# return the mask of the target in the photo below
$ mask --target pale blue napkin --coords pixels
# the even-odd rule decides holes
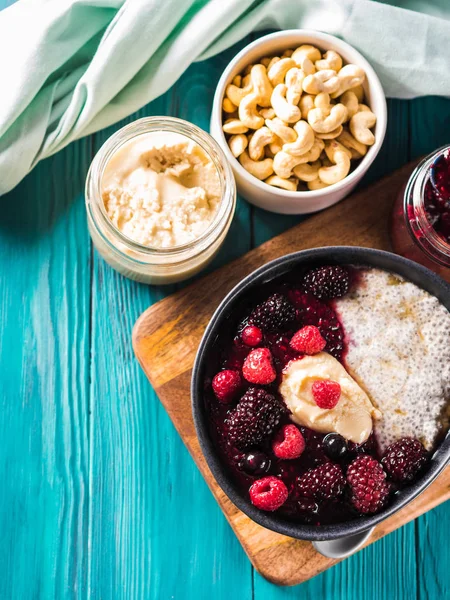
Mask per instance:
[[[361,51],[370,61],[379,75],[388,96],[406,98],[429,94],[450,95],[450,55],[448,47],[450,36],[450,0],[423,0],[383,3],[365,0],[200,0],[21,0],[0,13],[0,196],[14,187],[38,161],[56,152],[72,141],[120,120],[167,90],[192,62],[211,56],[232,45],[252,30],[306,28],[321,30],[338,35]]]

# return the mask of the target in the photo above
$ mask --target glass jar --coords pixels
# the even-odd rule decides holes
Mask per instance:
[[[415,169],[408,180],[399,193],[394,204],[391,220],[390,236],[392,245],[395,252],[427,267],[437,273],[446,280],[450,282],[450,245],[436,231],[428,219],[425,209],[425,189],[430,177],[432,165],[438,157],[448,150],[450,146],[444,146],[423,159]]]
[[[89,230],[94,245],[105,261],[124,276],[141,282],[153,284],[166,284],[181,281],[194,275],[204,268],[214,257],[223,243],[233,218],[236,202],[236,189],[234,177],[230,166],[217,142],[208,134],[195,125],[180,119],[169,117],[148,117],[137,120],[119,130],[107,140],[94,157],[87,176],[86,187],[86,204]],[[221,192],[221,198],[216,215],[205,231],[197,238],[182,245],[166,248],[156,248],[143,245],[127,237],[115,226],[107,215],[102,196],[101,183],[106,165],[116,151],[124,144],[137,137],[152,132],[158,133],[171,132],[185,136],[200,146],[215,166],[219,177]]]

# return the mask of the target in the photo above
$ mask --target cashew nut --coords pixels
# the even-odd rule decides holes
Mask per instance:
[[[225,93],[227,97],[235,106],[239,106],[243,98],[252,92],[252,85],[247,86],[243,87],[239,87],[233,84],[227,86]]]
[[[358,86],[352,88],[351,87],[349,91],[353,92],[357,97],[359,103],[363,103],[362,102],[364,98],[364,90],[362,85],[358,85]]]
[[[304,44],[295,49],[292,55],[292,59],[300,66],[301,66],[300,62],[302,57],[306,57],[314,63],[321,59],[321,53],[319,49],[311,45]]]
[[[282,150],[283,144],[283,142],[280,137],[273,133],[274,137],[274,141],[273,142],[269,144],[269,148],[273,155],[275,155]]]
[[[288,191],[297,191],[297,179],[284,179],[275,175],[273,175],[264,181],[265,183],[277,187],[284,189]]]
[[[350,150],[335,140],[330,140],[325,143],[325,152],[326,156],[332,163],[336,163],[334,156],[336,152],[341,152],[346,154],[351,159],[351,154]]]
[[[321,167],[318,172],[320,180],[327,185],[331,185],[340,181],[346,177],[350,170],[351,162],[350,164],[350,159],[346,153],[341,151],[334,151],[333,158],[334,166]]]
[[[248,150],[249,155],[252,160],[257,161],[263,157],[264,153],[264,148],[272,142],[274,141],[274,135],[272,131],[267,127],[262,127],[256,131],[252,137],[249,143]]]
[[[293,128],[288,126],[279,118],[275,117],[276,118],[270,120],[266,120],[266,126],[273,132],[281,139],[283,143],[290,143],[294,142],[297,138],[297,134]]]
[[[291,155],[283,151],[279,151],[275,156],[273,160],[273,169],[278,176],[284,179],[289,179],[292,174],[292,169],[301,162],[303,162],[300,157]]]
[[[349,126],[351,133],[358,142],[367,145],[373,145],[375,141],[374,135],[369,129],[374,126],[376,122],[376,115],[370,111],[364,111],[362,112],[358,112],[351,118]]]
[[[286,49],[283,53],[282,58],[287,57],[291,57],[293,53],[293,50],[291,49]]]
[[[248,132],[248,127],[243,124],[240,120],[235,118],[231,118],[226,120],[222,127],[223,131],[230,134],[242,134]]]
[[[316,69],[312,61],[306,56],[301,56],[298,61],[297,63],[306,76],[306,75],[310,75],[316,73]]]
[[[237,75],[233,78],[232,83],[232,84],[238,87],[241,87],[242,81],[242,77],[241,75]]]
[[[312,148],[308,152],[303,155],[299,157],[298,164],[303,164],[311,162],[314,162],[319,159],[320,156],[325,147],[324,141],[316,137],[313,144]]]
[[[273,164],[274,160],[270,158],[265,159],[260,161],[253,161],[248,154],[246,150],[239,156],[239,160],[243,167],[251,174],[257,178],[261,180],[267,179],[273,172]]]
[[[330,94],[333,99],[341,95],[346,91],[357,86],[361,85],[365,78],[365,74],[364,70],[360,67],[356,65],[352,64],[347,64],[341,69],[337,75],[338,79],[338,86],[336,90]]]
[[[312,181],[318,178],[318,173],[319,169],[322,165],[321,160],[317,160],[310,164],[300,164],[294,167],[293,171],[296,176],[299,180],[307,182]]]
[[[271,107],[271,95],[273,91],[273,88],[268,78],[266,68],[261,64],[256,64],[252,69],[250,75],[254,93],[258,98],[258,105],[265,107]]]
[[[286,98],[289,104],[298,105],[303,92],[302,84],[305,76],[304,72],[300,69],[295,67],[288,70],[285,77],[285,81],[287,88]]]
[[[272,66],[277,62],[281,60],[280,57],[276,56],[272,57],[267,66],[267,70],[269,71]]]
[[[231,113],[235,112],[237,110],[237,106],[234,105],[229,98],[228,99],[227,97],[223,99],[222,107],[224,111],[224,112]]]
[[[336,138],[341,134],[343,130],[343,126],[339,125],[337,128],[327,133],[316,133],[316,137],[318,138],[327,140],[328,139],[332,139]]]
[[[329,186],[330,185],[323,182],[318,178],[307,183],[307,185],[308,189],[312,191],[315,190],[319,190]]]
[[[244,72],[244,75],[249,75],[254,65],[252,62],[245,67],[243,74]]]
[[[358,99],[355,93],[349,90],[340,97],[340,102],[347,108],[348,114],[347,119],[351,119],[356,112],[358,112],[358,108],[359,104]]]
[[[305,92],[312,94],[318,94],[322,92],[332,94],[340,87],[340,81],[336,72],[330,69],[322,70],[310,75],[306,76],[303,82],[303,88]]]
[[[264,118],[258,113],[257,108],[258,100],[259,100],[257,95],[252,93],[248,95],[243,98],[239,105],[239,118],[243,124],[252,129],[258,129],[263,126],[264,122]]]
[[[272,107],[268,108],[263,108],[259,110],[260,115],[265,119],[274,119],[272,118],[276,117],[275,112]]]
[[[314,97],[311,95],[307,94],[303,94],[301,98],[300,97],[299,105],[301,112],[301,118],[303,119],[307,119],[307,116],[310,110],[315,107],[314,101]]]
[[[324,92],[320,93],[315,97],[314,102],[315,108],[320,108],[326,115],[330,114],[332,106],[330,102],[330,95],[327,93]]]
[[[267,57],[265,57],[260,60],[260,63],[267,68],[271,60],[271,58]]]
[[[307,119],[312,128],[318,133],[328,133],[334,130],[346,120],[347,114],[347,108],[341,104],[332,105],[329,115],[321,108],[315,108],[309,111]]]
[[[297,134],[297,139],[291,143],[287,143],[283,145],[283,151],[295,156],[301,156],[310,150],[314,143],[315,137],[314,132],[310,125],[305,120],[300,120],[293,126]]]
[[[267,72],[268,77],[273,86],[277,85],[284,82],[285,74],[292,68],[297,66],[294,60],[290,58],[283,58],[273,64]]]
[[[350,132],[344,129],[337,139],[341,144],[350,150],[351,154],[353,159],[358,159],[365,155],[367,151],[367,146],[361,143],[354,138],[350,133]]]
[[[236,158],[241,155],[243,151],[247,148],[248,142],[247,136],[243,134],[237,134],[231,136],[228,141],[229,146],[232,153]]]
[[[242,77],[242,87],[244,88],[250,86],[251,82],[251,74],[249,73]]]
[[[331,69],[337,72],[341,69],[343,64],[341,56],[333,50],[329,50],[324,54],[324,58],[315,62],[316,70],[322,70]]]
[[[301,115],[299,107],[291,104],[287,102],[286,98],[287,86],[284,84],[278,84],[274,89],[271,98],[271,102],[277,116],[284,121],[288,123],[293,123],[301,119]]]

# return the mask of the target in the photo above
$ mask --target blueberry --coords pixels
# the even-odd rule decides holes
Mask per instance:
[[[271,463],[270,459],[263,452],[257,451],[246,453],[243,459],[241,465],[242,470],[251,475],[260,475],[267,472],[270,469]]]
[[[330,433],[324,437],[323,442],[323,447],[325,452],[330,459],[335,460],[341,460],[345,458],[348,452],[348,448],[346,440],[340,435],[336,433]]]

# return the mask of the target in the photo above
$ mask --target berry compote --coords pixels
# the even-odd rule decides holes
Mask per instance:
[[[442,148],[428,156],[419,164],[399,194],[394,205],[391,221],[391,240],[395,252],[422,264],[441,275],[445,280],[450,281],[450,146]]]
[[[208,375],[205,380],[205,399],[211,421],[213,437],[233,479],[247,498],[251,485],[265,477],[277,477],[283,481],[289,492],[287,500],[276,511],[287,519],[307,524],[321,524],[341,522],[356,518],[360,515],[351,504],[349,490],[343,490],[339,497],[306,497],[299,482],[300,478],[308,472],[310,480],[315,480],[311,470],[326,464],[340,466],[337,470],[341,482],[350,463],[361,454],[368,454],[381,460],[373,433],[365,444],[359,445],[344,442],[345,452],[340,443],[339,451],[330,452],[330,437],[301,426],[296,426],[301,434],[301,455],[290,459],[279,458],[274,451],[274,444],[285,426],[292,423],[288,409],[270,411],[269,403],[284,403],[278,391],[282,371],[291,360],[301,359],[302,354],[292,348],[290,342],[296,332],[306,326],[315,326],[325,342],[317,346],[344,364],[346,347],[344,332],[333,306],[333,294],[341,295],[357,282],[357,271],[347,267],[342,273],[336,272],[326,284],[327,299],[321,298],[321,277],[317,276],[314,280],[320,282],[311,287],[310,271],[296,272],[283,281],[275,281],[260,288],[241,308],[242,313],[231,316],[219,335],[207,369]],[[275,381],[260,385],[245,381],[243,366],[249,354],[257,348],[269,348],[276,374]],[[218,372],[231,369],[240,373],[242,383],[232,403],[225,403],[215,396],[211,382]],[[258,335],[248,336],[249,331],[254,334],[256,326]],[[336,483],[335,490],[343,487]]]
[[[427,454],[418,440],[403,438],[387,448],[382,457],[374,431],[363,444],[356,444],[333,432],[321,433],[294,423],[288,408],[279,392],[284,370],[289,363],[324,352],[331,355],[345,366],[346,340],[343,328],[335,309],[335,300],[351,292],[361,281],[361,275],[357,268],[329,265],[306,270],[298,270],[262,286],[239,302],[239,309],[224,322],[208,361],[204,383],[205,404],[210,420],[212,436],[222,459],[237,487],[259,510],[274,511],[285,519],[305,524],[320,525],[345,522],[383,509],[397,490],[417,477],[427,461]],[[319,398],[312,396],[321,410],[331,409],[339,402],[340,384],[330,379],[320,379],[315,381],[333,383],[332,395],[324,388]]]

